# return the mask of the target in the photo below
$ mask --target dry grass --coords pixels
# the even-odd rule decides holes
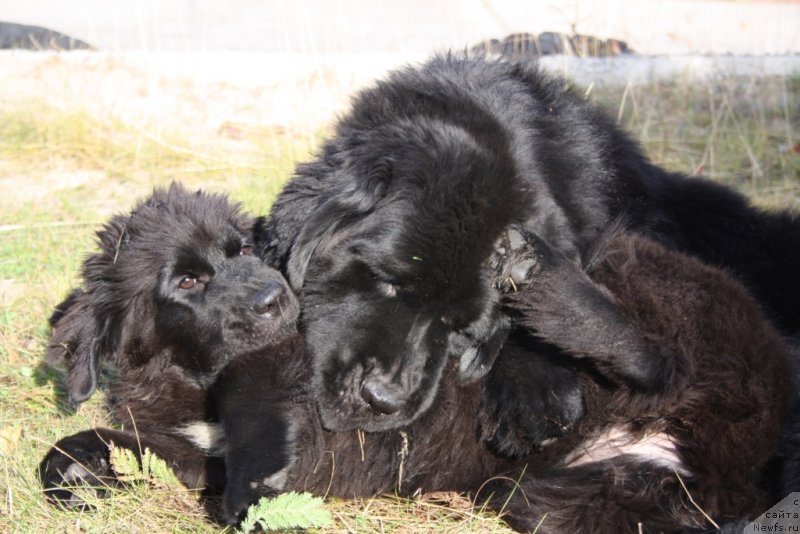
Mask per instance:
[[[643,145],[653,160],[671,170],[700,175],[725,183],[748,195],[761,206],[777,208],[800,208],[800,183],[798,153],[792,149],[798,141],[798,119],[800,115],[800,103],[797,98],[800,82],[799,78],[731,78],[700,84],[686,80],[641,87],[630,86],[619,92],[593,95],[594,99],[616,114],[620,121]]]
[[[206,128],[165,117],[159,123],[151,114],[141,120],[101,101],[60,98],[57,90],[22,95],[0,92],[0,296],[0,532],[210,532],[219,530],[207,520],[203,509],[190,494],[140,487],[132,491],[117,491],[94,512],[81,514],[56,510],[43,501],[35,471],[39,459],[57,438],[89,427],[110,424],[100,395],[71,415],[58,400],[59,375],[38,365],[48,333],[46,320],[53,307],[76,281],[78,265],[92,246],[94,229],[114,211],[126,209],[155,185],[177,180],[206,189],[227,191],[254,213],[264,213],[297,162],[307,158],[327,129],[325,122],[302,126],[241,121],[238,115],[222,113]],[[685,81],[613,91],[591,91],[591,97],[609,109],[644,144],[654,160],[674,170],[701,173],[734,186],[767,207],[800,207],[800,155],[788,149],[798,141],[800,79],[755,79],[721,80],[710,85]],[[506,532],[501,522],[462,495],[440,494],[409,500],[390,497],[349,502],[332,501],[327,505],[336,519],[336,532]],[[77,72],[76,77],[97,75],[90,72]]]

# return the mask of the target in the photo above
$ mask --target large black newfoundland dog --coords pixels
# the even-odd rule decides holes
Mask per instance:
[[[121,375],[109,390],[116,415],[129,430],[93,429],[60,440],[41,462],[40,473],[48,496],[63,504],[84,507],[70,485],[118,483],[109,455],[109,443],[139,452],[147,448],[169,461],[186,486],[224,493],[224,514],[232,522],[256,497],[293,489],[349,497],[389,492],[452,490],[473,492],[520,530],[530,530],[547,514],[539,532],[637,532],[639,521],[649,530],[680,531],[709,525],[688,494],[716,521],[759,514],[767,503],[759,484],[768,458],[773,456],[789,390],[787,349],[745,289],[725,273],[637,236],[618,234],[600,242],[592,264],[582,269],[533,234],[515,231],[505,253],[511,264],[528,266],[510,305],[522,315],[487,377],[462,386],[457,361],[445,366],[433,406],[408,426],[365,435],[323,430],[310,387],[312,373],[302,337],[293,330],[298,304],[277,273],[251,256],[250,221],[221,196],[189,193],[176,186],[156,193],[126,216],[117,216],[99,233],[100,251],[85,260],[82,286],[54,313],[50,357],[67,361],[70,399],[79,403],[93,392],[101,364],[112,365]],[[508,395],[539,377],[541,359],[530,358],[533,351],[580,369],[580,383],[586,395],[586,413],[572,432],[538,453],[528,432],[527,405]],[[574,335],[562,338],[543,328],[539,340],[526,333],[544,301]],[[640,367],[657,369],[663,380],[654,392],[642,392],[634,385]],[[621,341],[616,354],[593,348],[593,339],[612,334]],[[561,296],[574,295],[593,310],[592,317],[574,316],[572,301]],[[639,353],[641,345],[659,349]]]
[[[610,118],[558,81],[543,75],[534,65],[448,55],[394,73],[358,95],[315,161],[302,165],[272,207],[263,236],[265,258],[282,269],[301,299],[302,325],[312,355],[314,388],[324,426],[333,430],[361,428],[371,432],[397,428],[415,419],[431,405],[448,354],[460,359],[460,375],[465,384],[489,370],[509,325],[490,275],[492,264],[507,261],[503,251],[510,224],[534,234],[569,260],[585,263],[600,235],[619,220],[630,230],[731,272],[756,296],[776,326],[792,336],[800,332],[800,222],[794,214],[761,212],[736,193],[711,181],[670,173],[651,164],[636,145]],[[522,389],[547,392],[532,400],[531,411],[545,415],[532,423],[531,433],[547,437],[554,431],[535,427],[556,419],[565,429],[581,415],[561,399],[578,396],[577,381],[563,381],[562,370],[540,363],[540,378]],[[625,374],[630,384],[643,390],[657,389],[665,378],[662,368],[649,362],[641,347],[628,346],[633,355]],[[615,339],[612,333],[594,340],[589,352],[613,352]],[[571,311],[582,321],[602,321],[596,309],[575,304]],[[521,262],[508,269],[513,283],[524,277],[531,262]],[[546,302],[534,305],[540,318],[551,311]],[[575,301],[591,305],[578,294]]]

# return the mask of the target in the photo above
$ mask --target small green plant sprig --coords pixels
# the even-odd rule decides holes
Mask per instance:
[[[323,499],[306,492],[302,493],[290,492],[271,498],[263,498],[249,508],[245,518],[239,528],[241,533],[253,532],[257,525],[266,531],[292,529],[304,529],[331,526],[333,522],[330,512],[322,508]]]

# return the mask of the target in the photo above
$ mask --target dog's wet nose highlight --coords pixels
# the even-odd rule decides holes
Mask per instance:
[[[287,304],[287,290],[283,283],[276,282],[271,282],[254,296],[253,301],[252,308],[257,314],[277,316],[282,314]]]
[[[404,395],[398,390],[371,378],[367,378],[362,385],[360,392],[361,396],[367,403],[374,412],[385,414],[393,414],[400,410],[404,401]]]

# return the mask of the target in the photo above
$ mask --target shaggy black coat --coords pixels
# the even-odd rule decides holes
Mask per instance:
[[[526,247],[535,251],[536,263],[509,302],[523,328],[515,330],[486,378],[461,386],[457,361],[446,367],[432,407],[406,427],[375,433],[325,431],[310,387],[312,371],[303,339],[288,328],[296,312],[290,299],[267,322],[281,324],[261,347],[234,345],[229,352],[213,344],[196,346],[198,360],[211,362],[210,371],[185,365],[171,336],[124,336],[116,351],[99,354],[121,370],[123,381],[111,389],[118,416],[139,432],[93,429],[60,440],[39,465],[48,495],[66,505],[84,505],[65,485],[118,480],[109,461],[108,442],[139,452],[146,447],[169,461],[187,486],[223,492],[223,512],[231,523],[257,497],[294,489],[344,497],[367,496],[393,490],[403,494],[441,490],[469,491],[519,530],[532,530],[547,513],[539,532],[637,532],[640,521],[648,531],[683,531],[711,524],[689,501],[686,491],[718,522],[734,517],[751,517],[764,510],[764,493],[759,484],[767,459],[773,456],[789,389],[787,348],[744,288],[725,273],[633,235],[614,239],[587,274],[536,236],[526,234]],[[162,298],[160,284],[135,292],[149,307],[125,296],[127,286],[155,274],[179,284],[186,277],[203,278],[188,267],[199,258],[216,257],[234,273],[251,263],[214,238],[215,227],[200,223],[211,233],[183,232],[183,246],[167,238],[137,240],[138,216],[157,217],[160,224],[149,228],[168,228],[176,211],[167,205],[153,210],[149,201],[120,226],[132,232],[129,241],[116,232],[103,252],[87,261],[82,301],[71,299],[56,319],[52,347],[69,361],[69,375],[85,376],[85,355],[95,343],[84,343],[106,331],[150,332],[160,307],[176,298],[171,286]],[[511,383],[529,384],[545,357],[580,368],[580,383],[586,392],[586,413],[572,432],[539,451],[529,442],[526,404],[509,397]],[[266,318],[250,309],[262,300],[228,287],[230,309],[249,309],[258,325]],[[661,381],[654,391],[640,391],[638,368],[655,369]],[[612,354],[600,336],[596,349],[587,344],[601,330],[614,332],[620,343]],[[125,271],[134,281],[99,275],[131,261],[145,270]],[[226,269],[212,262],[214,276],[204,284],[203,296],[212,301],[211,290]],[[264,266],[233,285],[264,277],[270,286],[274,272]],[[185,314],[183,330],[195,333],[202,310]],[[171,250],[193,250],[191,263],[173,262]],[[98,330],[98,309],[117,312]],[[194,243],[199,234],[208,237],[209,249]],[[599,318],[584,325],[576,315]],[[187,229],[199,223],[192,220],[182,223]],[[225,313],[212,316],[224,324]],[[203,328],[220,330],[212,321]],[[535,327],[539,339],[526,333]]]
[[[398,430],[365,434],[323,431],[313,409],[308,422],[310,397],[286,395],[278,406],[268,399],[261,407],[270,417],[285,412],[295,426],[285,447],[297,451],[297,462],[281,473],[284,489],[305,490],[346,497],[369,495],[383,491],[452,490],[477,492],[477,503],[485,499],[517,530],[544,532],[640,532],[684,532],[759,514],[771,504],[765,490],[768,460],[777,452],[780,427],[791,401],[790,358],[788,349],[746,289],[726,273],[649,240],[631,235],[613,237],[586,272],[534,235],[525,236],[536,251],[537,264],[526,282],[506,300],[518,323],[485,381],[465,387],[459,386],[457,365],[448,366],[432,407],[411,424]],[[272,432],[269,428],[253,429],[253,421],[240,416],[252,412],[252,391],[267,389],[274,400],[285,382],[297,383],[295,373],[307,373],[304,364],[294,369],[238,359],[223,374],[219,383],[220,413],[228,442],[247,454],[227,459],[229,472],[245,472],[247,476],[226,490],[226,509],[237,510],[271,488],[249,483],[269,480],[275,467],[255,444]],[[539,375],[531,353],[577,366],[586,402],[585,414],[571,432],[538,451],[529,440],[527,400],[513,397]],[[655,370],[658,384],[641,387],[642,368]]]
[[[794,214],[765,212],[750,206],[744,197],[719,184],[666,171],[651,164],[632,140],[608,116],[561,83],[542,74],[535,65],[447,55],[394,73],[358,95],[315,161],[301,165],[273,206],[263,232],[265,257],[284,272],[301,299],[301,324],[312,356],[314,389],[324,426],[330,429],[386,430],[407,424],[431,405],[447,354],[460,358],[460,375],[466,383],[487,372],[509,327],[487,268],[495,244],[512,223],[536,234],[568,258],[585,262],[593,244],[616,221],[623,220],[628,229],[731,272],[751,290],[776,326],[788,335],[800,332],[800,222]],[[545,391],[548,384],[562,385],[563,369],[540,361],[540,377],[525,387]],[[564,411],[561,402],[544,400],[548,418],[562,420],[566,429],[580,413]],[[543,437],[554,435],[550,429],[531,429]]]

